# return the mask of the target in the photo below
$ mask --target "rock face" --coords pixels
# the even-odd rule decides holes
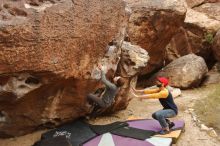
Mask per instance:
[[[124,6],[121,1],[112,3],[105,1],[91,1],[80,0],[76,1],[68,0],[53,0],[53,2],[46,0],[38,2],[39,6],[31,5],[31,2],[23,0],[17,1],[1,1],[2,8],[1,13],[1,24],[0,22],[1,30],[0,35],[2,39],[0,43],[1,47],[1,58],[0,63],[1,69],[1,73],[10,72],[19,72],[24,70],[45,71],[49,71],[60,75],[67,78],[70,77],[82,77],[88,74],[92,69],[94,64],[104,55],[107,50],[103,49],[110,42],[114,39],[122,39],[119,32],[120,27],[123,27],[126,18],[124,10]],[[109,11],[116,9],[118,10],[109,15]],[[82,52],[93,52],[84,55]],[[90,8],[85,11],[86,7]],[[103,32],[103,25],[105,27]],[[90,51],[94,49],[97,51]],[[26,15],[20,15],[24,13]]]
[[[126,0],[131,7],[132,13],[129,21],[128,32],[129,37],[131,42],[140,46],[148,51],[150,58],[148,65],[142,72],[142,74],[146,74],[151,72],[161,67],[163,64],[165,56],[165,49],[166,45],[170,42],[170,40],[173,36],[178,30],[183,23],[185,16],[186,9],[182,0],[137,0],[139,1],[131,0]]]
[[[203,4],[210,3],[215,3],[220,2],[220,0],[186,0],[187,5],[191,8],[197,7]]]
[[[215,3],[220,2],[220,0],[205,0],[206,3]]]
[[[203,3],[204,3],[205,0],[186,0],[187,5],[191,8],[199,5]]]
[[[168,64],[176,59],[180,57],[188,54],[193,53],[204,58],[207,64],[212,65],[212,64],[214,61],[213,55],[211,47],[212,47],[213,38],[213,34],[211,33],[209,33],[202,29],[196,26],[185,25],[185,26],[180,28],[178,33],[174,35],[170,42],[166,47],[166,56],[165,61],[166,59],[166,64]]]
[[[216,63],[213,67],[207,74],[204,81],[203,81],[202,85],[206,86],[212,84],[218,84],[220,81],[220,64],[218,63]]]
[[[184,22],[188,24],[199,26],[201,28],[205,29],[210,32],[216,32],[220,27],[220,22],[218,20],[211,18],[207,15],[204,13],[199,12],[193,9],[189,9],[189,7],[187,10],[186,17]]]
[[[200,6],[196,7],[193,9],[188,8],[187,11],[184,25],[179,29],[178,33],[174,36],[169,44],[166,48],[166,62],[168,63],[182,56],[192,53],[201,56],[205,59],[206,63],[211,66],[214,60],[213,57],[212,49],[211,49],[213,41],[215,34],[220,28],[220,21],[219,17],[220,3],[205,3]]]
[[[214,39],[213,45],[212,49],[214,53],[212,54],[214,54],[216,59],[219,61],[220,61],[220,30],[219,30],[216,35]]]
[[[183,89],[189,88],[196,87],[200,84],[202,80],[208,71],[207,65],[206,64],[203,58],[195,55],[194,54],[191,54],[187,55],[177,59],[169,64],[156,74],[155,75],[155,76],[150,79],[151,83],[153,82],[151,81],[155,81],[155,77],[160,76],[164,76],[169,78],[170,82],[170,86],[177,87]]]
[[[130,84],[135,85],[137,80],[136,76],[140,71],[142,69],[146,67],[147,63],[149,60],[149,56],[146,50],[142,49],[141,47],[136,45],[133,45],[129,42],[125,42],[125,40],[122,44],[121,48],[122,54],[121,52],[121,57],[116,74],[117,75],[119,75],[124,78],[127,79],[127,83],[122,87],[121,91],[117,97],[116,98],[116,102],[113,106],[109,108],[104,111],[106,113],[111,113],[115,111],[117,111],[121,109],[125,109],[131,99],[132,98],[129,98],[128,94],[130,90]]]
[[[84,116],[90,112],[85,98],[88,93],[95,92],[100,85],[99,81],[100,75],[96,67],[98,63],[106,66],[107,77],[111,79],[117,68],[118,62],[117,58],[121,55],[121,43],[124,37],[126,25],[128,21],[128,13],[126,12],[124,3],[119,0],[44,0],[18,0],[16,1],[0,1],[0,78],[1,82],[0,95],[0,137],[15,136],[24,134],[34,130],[43,125],[50,126],[56,125]],[[130,76],[128,74],[126,88],[120,92],[117,98],[124,94],[120,105],[116,99],[115,109],[119,110],[126,107],[129,100],[126,95],[129,87]]]
[[[129,76],[129,77],[137,75],[140,71],[142,69],[148,65],[146,64],[150,58],[146,50],[144,50],[138,46],[137,45],[133,45],[129,42],[123,42],[122,47],[122,56],[120,64],[120,71],[122,76]]]
[[[220,21],[220,1],[217,3],[207,3],[202,5],[198,7],[196,7],[193,9],[199,12],[204,13],[210,17],[210,18]]]

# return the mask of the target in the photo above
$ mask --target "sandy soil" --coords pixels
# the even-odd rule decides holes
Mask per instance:
[[[193,121],[191,116],[187,111],[188,109],[193,107],[194,103],[198,100],[202,99],[210,90],[208,89],[194,89],[196,90],[192,90],[184,91],[181,97],[176,98],[175,101],[177,104],[179,108],[179,115],[174,119],[181,119],[185,120],[186,125],[185,127],[185,131],[181,136],[177,143],[173,146],[218,146],[220,145],[220,141],[215,138],[210,137],[206,132],[200,131],[199,127],[197,127]],[[159,100],[152,100],[154,99],[140,101],[136,99],[133,99],[130,103],[127,109],[123,111],[121,111],[113,115],[106,117],[101,117],[94,119],[92,119],[88,122],[99,124],[105,124],[110,123],[116,121],[121,121],[125,120],[129,117],[131,116],[143,118],[151,118],[151,114],[155,111],[160,109],[161,107],[158,101]],[[41,133],[45,132],[43,131],[39,131],[32,134],[10,139],[0,139],[0,146],[30,146],[36,141],[41,138],[40,137]]]

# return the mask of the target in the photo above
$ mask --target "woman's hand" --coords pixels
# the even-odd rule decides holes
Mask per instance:
[[[98,69],[101,70],[102,70],[102,65],[100,64],[98,64]]]
[[[133,86],[132,86],[131,88],[134,93],[136,90]]]
[[[98,68],[101,72],[102,71],[106,72],[107,70],[107,66],[106,66],[99,64],[98,63]]]
[[[131,92],[134,97],[139,98],[138,94],[137,96],[133,91]]]

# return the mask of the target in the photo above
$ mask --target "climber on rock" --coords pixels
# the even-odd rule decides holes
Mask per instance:
[[[164,77],[158,77],[157,79],[156,86],[158,87],[150,89],[137,90],[133,88],[131,93],[136,97],[141,99],[159,99],[160,102],[163,107],[163,109],[156,112],[152,114],[152,117],[157,120],[158,120],[162,128],[162,130],[158,133],[162,134],[166,134],[169,133],[171,128],[176,125],[174,123],[169,121],[167,118],[171,118],[176,116],[178,113],[178,109],[175,103],[174,102],[172,95],[166,87],[167,87],[168,83],[168,79]]]
[[[124,85],[124,79],[121,77],[120,76],[114,77],[113,82],[113,83],[106,79],[106,76],[103,70],[103,66],[98,65],[100,66],[97,67],[100,69],[101,73],[101,80],[105,87],[104,91],[103,91],[99,97],[98,94],[91,94],[87,95],[87,99],[91,102],[91,101],[95,103],[97,105],[102,108],[106,108],[110,106],[111,106],[114,101],[114,99],[119,90],[120,87]]]

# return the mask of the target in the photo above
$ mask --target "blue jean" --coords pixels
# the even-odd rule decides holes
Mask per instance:
[[[176,116],[176,114],[174,110],[170,109],[163,109],[165,110],[160,110],[152,114],[152,117],[157,120],[158,120],[162,128],[167,128],[168,127],[168,123],[166,122],[166,118],[171,118]]]

